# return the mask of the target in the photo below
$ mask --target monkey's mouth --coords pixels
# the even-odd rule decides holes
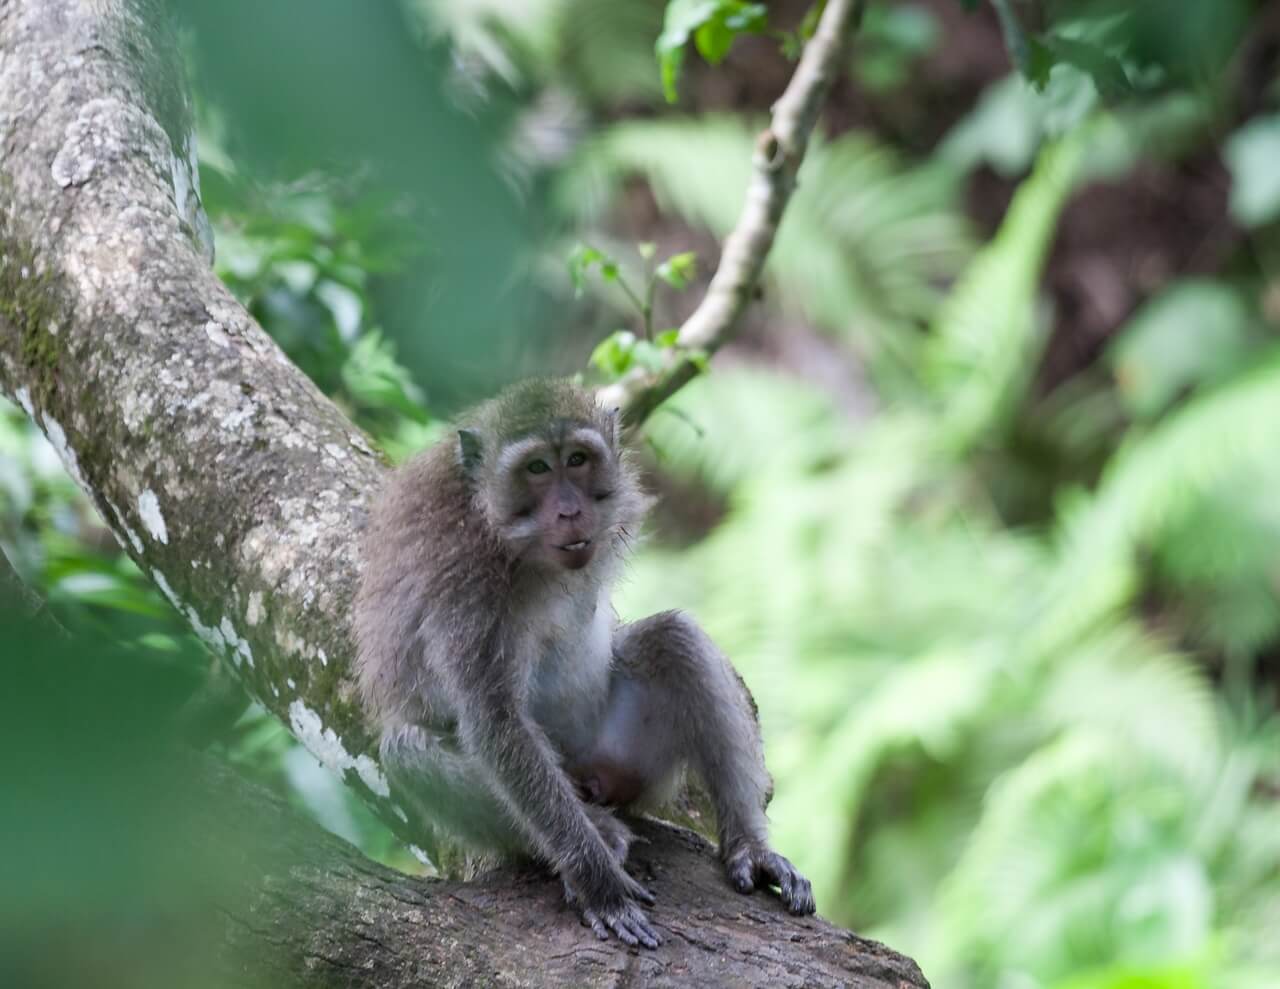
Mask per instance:
[[[590,538],[584,538],[556,546],[558,551],[557,558],[559,565],[568,570],[579,570],[588,565],[594,555],[594,547]]]

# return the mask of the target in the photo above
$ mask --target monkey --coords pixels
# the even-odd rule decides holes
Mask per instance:
[[[811,883],[769,845],[765,809],[772,792],[753,700],[730,662],[692,618],[676,610],[621,624],[611,604],[611,589],[649,505],[616,411],[602,408],[590,392],[564,379],[534,379],[517,384],[458,418],[455,431],[396,470],[371,506],[354,609],[357,678],[362,702],[381,732],[380,754],[391,784],[428,826],[485,854],[537,857],[560,877],[567,900],[600,940],[612,934],[629,946],[657,947],[661,939],[644,909],[655,898],[623,868],[634,836],[619,813],[658,808],[675,794],[687,769],[701,778],[715,811],[720,856],[732,886],[742,893],[775,885],[787,910],[798,915],[815,911]]]

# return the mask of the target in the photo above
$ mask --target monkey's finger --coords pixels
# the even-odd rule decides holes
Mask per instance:
[[[651,891],[628,874],[626,874],[628,891],[632,897],[650,905],[656,904],[656,899],[654,895]]]
[[[640,942],[649,948],[655,948],[661,943],[661,939],[652,926],[647,916],[637,908],[631,906],[626,913],[627,926]]]
[[[623,915],[610,914],[606,916],[606,921],[609,927],[619,939],[630,946],[638,946],[639,939],[629,928]]]
[[[582,921],[585,926],[590,926],[597,937],[601,940],[608,940],[609,936],[608,931],[595,912],[587,910],[582,912]]]

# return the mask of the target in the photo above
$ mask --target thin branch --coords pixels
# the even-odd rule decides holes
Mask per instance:
[[[701,363],[731,336],[742,313],[753,296],[786,206],[796,186],[796,177],[821,108],[845,57],[864,10],[865,0],[829,0],[812,39],[806,46],[788,87],[774,106],[771,122],[757,140],[753,173],[737,225],[726,239],[718,268],[700,305],[682,326],[665,365],[656,370],[638,368],[600,391],[601,402],[622,408],[624,423],[633,428],[698,373]]]

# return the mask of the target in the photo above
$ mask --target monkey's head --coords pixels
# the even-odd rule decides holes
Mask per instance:
[[[618,413],[601,408],[589,392],[562,380],[532,380],[515,386],[473,412],[458,431],[458,459],[492,528],[524,564],[571,570],[584,569],[601,551],[611,552],[643,516],[647,501],[620,446]]]

